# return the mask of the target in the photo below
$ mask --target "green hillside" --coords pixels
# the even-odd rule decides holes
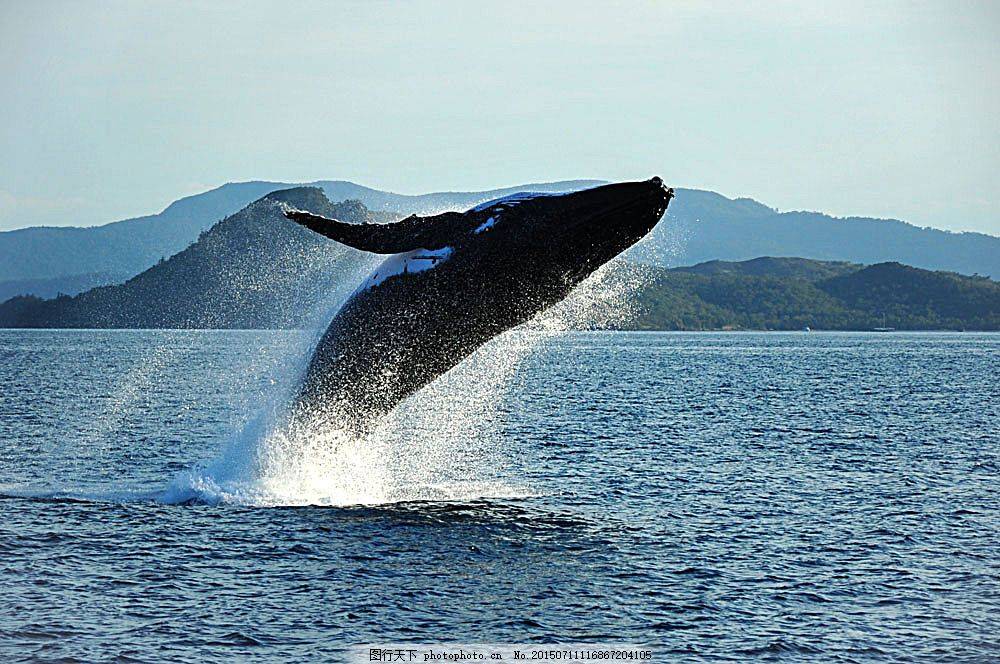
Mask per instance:
[[[1000,283],[984,277],[968,277],[946,272],[932,272],[895,263],[883,263],[869,266],[813,261],[797,258],[761,258],[742,262],[714,261],[684,268],[654,270],[649,285],[638,294],[641,314],[629,328],[655,330],[754,329],[797,330],[805,328],[833,330],[864,330],[882,326],[883,316],[887,326],[902,330],[1000,330]]]

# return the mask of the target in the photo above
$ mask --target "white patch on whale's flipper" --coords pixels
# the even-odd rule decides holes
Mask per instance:
[[[443,247],[434,250],[422,249],[416,249],[408,252],[392,255],[381,264],[361,285],[356,292],[363,291],[379,285],[388,278],[395,276],[420,272],[432,269],[450,257],[455,250],[451,247]]]
[[[479,234],[488,230],[492,228],[495,224],[497,220],[497,216],[491,216],[482,224],[474,230],[474,234]]]

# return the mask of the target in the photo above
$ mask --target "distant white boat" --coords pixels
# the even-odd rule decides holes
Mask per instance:
[[[895,328],[886,326],[886,316],[883,312],[883,317],[882,326],[873,328],[873,331],[880,332],[891,332],[895,331]]]

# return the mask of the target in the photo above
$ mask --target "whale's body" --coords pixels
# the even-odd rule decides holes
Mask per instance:
[[[673,194],[657,177],[650,181],[609,185],[567,194],[521,194],[480,205],[464,213],[447,213],[431,217],[411,217],[392,224],[351,225],[295,210],[285,212],[288,217],[320,233],[361,250],[393,254],[363,281],[337,313],[315,349],[301,388],[300,403],[306,410],[332,411],[350,423],[369,422],[391,410],[400,401],[445,372],[495,336],[522,323],[561,300],[597,268],[641,239],[660,220]]]

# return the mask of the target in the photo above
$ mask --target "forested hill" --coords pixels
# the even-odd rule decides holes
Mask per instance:
[[[282,217],[282,204],[351,222],[383,222],[395,216],[387,212],[373,213],[357,200],[332,205],[319,188],[303,187],[271,193],[202,233],[194,244],[122,284],[98,287],[73,297],[66,296],[45,300],[30,296],[14,298],[0,305],[0,327],[159,328],[229,328],[294,327],[306,325],[316,306],[351,283],[344,275],[356,273],[357,267],[373,258],[327,239]]]
[[[969,277],[947,272],[933,272],[891,262],[867,266],[789,258],[760,258],[742,262],[711,261],[690,267],[667,270],[654,268],[648,286],[639,293],[641,315],[629,326],[635,329],[689,330],[740,329],[802,330],[806,327],[829,330],[868,330],[885,325],[901,330],[1000,330],[1000,283],[984,277]]]

